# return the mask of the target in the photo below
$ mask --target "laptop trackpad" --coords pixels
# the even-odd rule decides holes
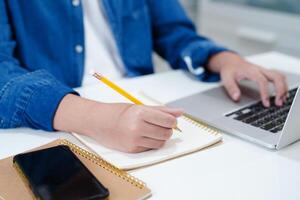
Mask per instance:
[[[238,102],[234,102],[229,96],[226,91],[224,87],[217,87],[203,92],[202,95],[207,96],[217,100],[218,101],[228,110],[235,109],[241,107],[242,107],[251,103],[254,101],[256,101],[260,100],[260,95],[256,85],[252,83],[248,82],[244,82],[240,84],[241,93],[242,93],[240,100]]]

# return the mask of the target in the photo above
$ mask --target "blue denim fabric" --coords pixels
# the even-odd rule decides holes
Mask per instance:
[[[0,128],[25,127],[48,130],[53,130],[52,121],[60,101],[68,93],[76,94],[72,88],[80,86],[82,80],[84,64],[84,43],[83,16],[81,4],[73,5],[71,0],[0,0]],[[183,59],[183,55],[189,55],[192,59],[194,67],[205,66],[209,57],[226,49],[197,34],[193,25],[184,12],[177,0],[103,0],[102,2],[105,14],[113,32],[120,54],[125,66],[126,76],[131,77],[153,73],[152,52],[155,51],[169,62],[173,69],[188,69]],[[218,80],[218,76],[206,72],[198,76],[200,80],[209,81]],[[83,52],[75,51],[77,45],[83,46]]]

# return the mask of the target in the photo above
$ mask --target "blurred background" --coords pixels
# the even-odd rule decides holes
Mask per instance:
[[[271,51],[276,51],[288,54],[293,56],[300,57],[300,0],[180,0],[189,15],[196,25],[198,32],[229,48],[234,50],[245,56]],[[168,65],[155,55],[155,62],[157,67],[157,71],[165,71]]]

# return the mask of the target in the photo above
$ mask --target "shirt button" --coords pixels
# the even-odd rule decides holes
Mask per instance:
[[[75,51],[78,53],[82,53],[83,49],[84,48],[80,45],[76,45],[75,47]]]
[[[75,7],[79,6],[80,2],[80,0],[72,0],[72,5]]]

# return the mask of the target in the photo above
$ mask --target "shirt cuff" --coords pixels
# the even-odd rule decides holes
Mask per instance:
[[[59,104],[65,95],[72,93],[78,95],[73,89],[68,87],[57,80],[50,74],[44,70],[41,70],[24,75],[19,78],[18,85],[23,85],[22,88],[18,87],[19,91],[19,94],[15,102],[15,110],[12,117],[11,122],[11,127],[18,127],[22,126],[29,127],[37,129],[42,129],[48,131],[54,131],[53,124],[54,117]]]
[[[27,118],[26,116],[27,123],[30,123],[30,126],[49,131],[54,131],[53,123],[56,111],[61,101],[66,95],[71,93],[74,94],[78,94],[74,90],[64,85],[58,83],[50,84],[44,83],[40,83],[36,90],[30,98],[28,102],[29,102],[27,107],[25,111]]]
[[[215,82],[220,80],[220,77],[218,73],[214,73],[209,71],[206,66],[208,61],[213,55],[226,51],[232,51],[224,47],[217,45],[211,41],[207,40],[209,41],[201,42],[195,42],[191,44],[182,52],[181,56],[183,60],[188,71],[194,75],[198,79],[205,82]]]

